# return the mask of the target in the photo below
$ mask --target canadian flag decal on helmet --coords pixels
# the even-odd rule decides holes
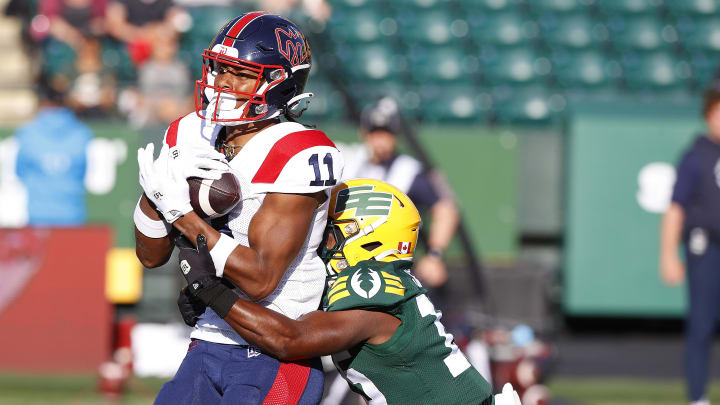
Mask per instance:
[[[288,27],[287,31],[281,28],[277,28],[275,31],[279,50],[282,55],[290,62],[292,66],[296,66],[304,62],[307,57],[307,53],[303,36],[296,30],[292,27]]]
[[[398,245],[398,251],[402,254],[406,254],[409,252],[411,245],[412,242],[399,242]]]

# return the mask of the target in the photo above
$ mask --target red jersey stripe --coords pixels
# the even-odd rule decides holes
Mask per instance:
[[[308,381],[310,373],[310,368],[306,365],[294,363],[281,363],[278,370],[276,377],[271,388],[263,401],[263,405],[296,405],[302,397]]]
[[[171,123],[167,131],[166,139],[166,143],[167,143],[169,147],[174,147],[177,143],[177,139],[179,123],[182,118],[183,117],[181,117]]]
[[[292,133],[287,135],[275,143],[269,152],[252,180],[252,183],[274,183],[289,160],[298,153],[306,149],[316,146],[328,146],[335,147],[334,143],[322,132],[317,130],[308,130]]]
[[[252,21],[256,18],[262,15],[267,14],[266,12],[253,12],[255,13],[250,13],[236,22],[228,31],[225,36],[232,37],[237,37],[244,28]],[[228,46],[233,46],[234,39],[226,38],[222,44]]]

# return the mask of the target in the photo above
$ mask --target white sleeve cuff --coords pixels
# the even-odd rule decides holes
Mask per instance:
[[[223,275],[226,262],[229,256],[239,244],[235,239],[225,234],[221,234],[220,239],[216,243],[214,247],[209,251],[214,263],[217,277],[222,277]]]
[[[163,220],[155,220],[147,216],[142,210],[140,206],[140,200],[139,200],[134,212],[133,217],[135,225],[142,234],[150,238],[161,238],[167,236],[172,225]]]

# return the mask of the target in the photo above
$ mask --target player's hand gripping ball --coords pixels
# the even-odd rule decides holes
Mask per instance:
[[[189,185],[190,204],[194,211],[202,218],[215,218],[225,215],[235,207],[241,199],[240,185],[236,176],[232,173],[224,155],[209,147],[192,146],[182,147],[176,146],[170,150],[176,172],[182,177],[186,178]]]

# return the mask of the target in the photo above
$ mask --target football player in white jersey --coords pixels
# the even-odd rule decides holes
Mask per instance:
[[[318,308],[324,286],[325,268],[316,252],[326,224],[329,191],[342,174],[343,160],[335,146],[322,132],[309,129],[294,121],[302,111],[299,106],[313,94],[303,92],[311,64],[310,50],[303,34],[295,24],[285,18],[263,12],[250,12],[229,20],[203,54],[203,76],[196,83],[196,111],[173,122],[166,131],[160,155],[155,161],[152,145],[138,151],[140,182],[144,191],[135,212],[137,255],[146,267],[157,267],[167,261],[174,247],[174,236],[180,233],[193,243],[199,234],[206,235],[217,276],[232,284],[232,294],[218,290],[215,300],[234,300],[241,296],[293,319]],[[222,315],[208,310],[200,318],[191,335],[190,349],[175,377],[163,386],[156,399],[157,404],[199,403],[306,404],[319,402],[322,394],[323,375],[319,368],[309,363],[283,363],[251,346],[224,321]],[[216,178],[229,169],[241,181],[241,203],[227,215],[207,222],[193,212],[189,202],[187,176]]]

